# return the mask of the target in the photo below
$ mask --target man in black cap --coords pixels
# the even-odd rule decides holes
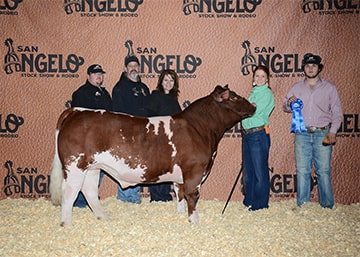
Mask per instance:
[[[72,94],[71,107],[79,107],[93,109],[101,109],[110,111],[112,108],[112,104],[111,97],[109,93],[103,84],[105,72],[99,64],[94,64],[89,66],[87,70],[87,80],[85,84],[81,86]],[[74,201],[74,206],[82,208],[86,207],[87,203],[82,193],[80,192],[75,202]],[[101,170],[99,184],[103,176],[103,172]]]
[[[139,75],[140,65],[138,58],[134,55],[129,55],[125,57],[124,64],[124,70],[121,75],[120,79],[114,87],[112,91],[113,109],[114,112],[120,112],[136,116],[143,117],[147,117],[148,115],[147,109],[148,101],[150,93],[149,88],[145,84],[141,82]],[[136,203],[140,203],[139,186],[134,186],[123,189],[118,185],[117,199],[127,202]]]
[[[331,162],[332,148],[336,141],[336,134],[341,124],[343,115],[340,99],[335,85],[319,76],[323,68],[321,56],[308,53],[304,55],[302,62],[302,68],[305,74],[305,80],[295,83],[284,99],[283,104],[283,110],[286,112],[292,112],[297,111],[291,103],[299,103],[298,105],[302,106],[301,113],[305,127],[299,131],[295,131],[295,139],[294,143],[297,179],[297,205],[300,206],[306,202],[310,202],[311,180],[312,165],[314,164],[317,179],[319,204],[325,208],[332,208],[334,204],[334,199],[331,181]],[[296,122],[294,118],[292,123]]]
[[[78,88],[72,95],[71,107],[80,107],[92,109],[98,109],[111,110],[112,106],[111,97],[109,93],[103,84],[105,71],[103,70],[101,66],[97,64],[92,64],[94,65],[89,66],[87,70],[87,79],[86,83]]]

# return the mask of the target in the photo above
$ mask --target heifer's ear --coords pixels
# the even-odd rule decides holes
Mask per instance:
[[[223,91],[223,87],[222,87],[219,85],[217,85],[214,90],[211,94],[213,97],[217,102],[221,102],[222,100],[221,95]]]
[[[230,95],[229,88],[228,90],[227,85],[224,87],[222,87],[218,85],[215,89],[212,95],[213,95],[214,99],[218,102],[223,102],[221,101],[229,99]]]
[[[218,85],[215,87],[215,88],[214,92],[219,93],[220,93],[224,90],[222,86]]]

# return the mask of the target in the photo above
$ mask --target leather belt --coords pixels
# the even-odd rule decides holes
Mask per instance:
[[[326,125],[328,126],[321,127],[309,126],[311,127],[306,127],[306,132],[309,133],[314,133],[318,131],[322,131],[327,129],[330,128],[330,125]]]
[[[260,131],[265,129],[265,127],[263,126],[259,126],[261,127],[256,127],[248,129],[242,129],[242,133],[245,135]]]

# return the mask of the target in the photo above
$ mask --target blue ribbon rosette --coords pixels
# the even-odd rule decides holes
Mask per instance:
[[[290,107],[292,111],[292,121],[290,133],[298,132],[305,132],[306,130],[303,117],[301,111],[303,107],[303,103],[301,99],[297,98],[297,99],[293,101],[290,105]]]

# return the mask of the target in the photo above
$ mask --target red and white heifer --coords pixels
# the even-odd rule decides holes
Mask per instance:
[[[217,152],[218,143],[222,138],[225,131],[244,118],[251,116],[255,111],[255,107],[242,97],[225,87],[217,86],[211,94],[195,101],[183,111],[175,115],[149,118],[143,118],[100,110],[91,110],[78,108],[65,110],[58,119],[56,134],[56,150],[52,169],[50,187],[51,199],[54,205],[62,205],[61,220],[61,226],[72,224],[72,206],[80,190],[84,195],[96,218],[107,218],[98,198],[98,185],[100,168],[120,183],[123,188],[141,183],[154,183],[168,181],[174,182],[178,212],[186,212],[185,199],[187,203],[189,222],[197,222],[199,218],[196,209],[202,183],[209,174]]]

